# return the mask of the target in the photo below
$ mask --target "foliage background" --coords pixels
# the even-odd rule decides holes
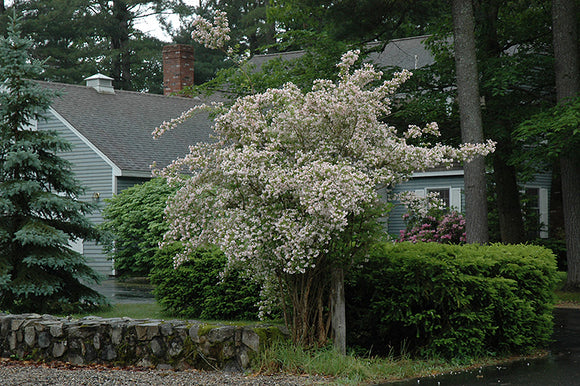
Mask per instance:
[[[107,200],[107,204],[102,211],[104,221],[100,228],[107,232],[108,237],[104,244],[105,250],[114,261],[114,265],[118,275],[123,276],[147,276],[155,265],[155,256],[168,226],[164,220],[164,211],[168,198],[178,190],[167,184],[165,180],[158,178],[129,188]]]
[[[554,255],[547,249],[536,246],[495,244],[490,246],[468,245],[463,246],[433,243],[386,243],[377,245],[373,250],[369,261],[349,277],[346,286],[349,341],[379,354],[404,353],[429,357],[462,358],[511,353],[526,353],[536,348],[547,347],[552,333],[553,290],[558,280]]]

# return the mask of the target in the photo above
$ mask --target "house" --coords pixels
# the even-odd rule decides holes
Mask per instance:
[[[176,158],[187,154],[189,145],[210,140],[211,122],[207,115],[197,115],[156,140],[150,135],[154,129],[165,121],[178,117],[185,111],[202,101],[195,99],[116,90],[112,87],[112,78],[99,74],[86,78],[84,86],[38,81],[42,87],[58,92],[59,96],[54,98],[51,106],[45,115],[46,119],[35,122],[36,130],[54,130],[72,144],[72,151],[60,155],[71,162],[74,173],[86,190],[81,200],[94,202],[98,208],[89,218],[97,225],[103,221],[100,210],[105,204],[104,200],[136,184],[142,183],[152,178],[151,164],[156,163],[158,167],[164,167]],[[193,69],[191,63],[184,67],[183,62],[193,61],[193,55],[189,58],[189,46],[172,46],[165,58],[166,75],[171,79],[165,81],[165,93],[169,94],[186,84],[193,84]],[[104,253],[102,247],[92,242],[84,241],[73,246],[87,258],[88,265],[101,274],[108,275],[114,274],[112,263]],[[180,73],[178,68],[185,68],[186,72]]]
[[[152,179],[151,166],[155,161],[158,167],[166,166],[174,159],[187,154],[189,145],[210,140],[212,129],[209,117],[200,113],[157,140],[152,139],[151,132],[163,122],[180,116],[182,112],[202,102],[202,100],[168,96],[173,92],[193,83],[193,52],[190,46],[174,45],[163,48],[165,96],[116,90],[112,87],[112,79],[100,74],[89,77],[83,86],[38,81],[39,84],[60,94],[53,102],[44,119],[35,123],[37,130],[55,130],[72,144],[72,151],[61,155],[72,163],[73,170],[86,191],[82,199],[94,202],[101,209],[105,200],[127,188]],[[435,191],[439,192],[448,205],[460,210],[464,209],[463,184],[463,170],[459,168],[447,169],[436,169],[414,174],[410,181],[395,187],[395,191],[413,191],[420,195]],[[433,63],[434,59],[424,45],[426,36],[392,40],[383,51],[371,53],[370,60],[383,66],[394,66],[409,69],[416,69]],[[537,211],[541,223],[548,224],[548,199],[551,175],[547,174],[522,187],[533,199],[533,210]],[[82,241],[73,246],[86,257],[89,265],[98,272],[105,275],[114,274],[113,265],[104,253],[102,247],[91,242]],[[397,206],[391,214],[388,225],[388,232],[396,236],[404,226],[402,219],[403,208]],[[286,60],[298,57],[304,53],[300,51],[280,54],[258,55],[252,58],[252,63],[258,66],[273,58],[280,57]],[[91,215],[91,220],[97,225],[103,220],[99,209]],[[540,236],[547,237],[547,231],[543,229]]]
[[[465,209],[464,186],[464,175],[462,167],[455,167],[450,169],[433,169],[413,174],[410,180],[394,187],[393,193],[399,193],[405,191],[412,191],[421,197],[431,192],[437,192],[447,205],[461,211]],[[391,40],[381,51],[370,52],[367,60],[379,67],[406,69],[412,71],[433,64],[435,60],[430,50],[425,45],[428,35]],[[536,175],[534,179],[521,186],[521,191],[526,194],[528,211],[533,211],[541,226],[539,234],[531,236],[545,238],[549,237],[547,227],[549,210],[548,206],[551,183],[551,176],[549,172]],[[399,235],[399,231],[406,228],[402,216],[406,211],[404,207],[398,205],[391,211],[387,224],[388,232],[395,237]],[[254,56],[250,61],[258,69],[267,61],[277,58],[290,61],[299,58],[305,51],[286,52]],[[369,43],[371,47],[380,43]]]

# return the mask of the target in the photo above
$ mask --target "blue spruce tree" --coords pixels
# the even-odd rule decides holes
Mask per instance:
[[[85,216],[92,211],[92,206],[78,199],[83,189],[74,177],[70,164],[58,156],[59,152],[70,150],[70,145],[58,136],[56,132],[31,130],[32,123],[43,118],[43,113],[47,110],[54,95],[41,88],[32,80],[43,72],[42,64],[29,58],[28,53],[33,42],[22,37],[15,17],[11,20],[6,37],[0,36],[0,311],[19,312],[54,313],[74,312],[95,308],[105,303],[104,298],[88,286],[98,280],[98,276],[86,263],[83,256],[70,248],[69,242],[79,240],[97,240],[99,235],[96,229]]]

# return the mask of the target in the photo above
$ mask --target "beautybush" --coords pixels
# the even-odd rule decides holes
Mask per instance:
[[[338,80],[316,80],[310,91],[305,92],[291,82],[280,88],[238,98],[231,107],[198,105],[170,122],[165,122],[152,133],[156,138],[199,111],[209,109],[216,112],[214,122],[215,142],[192,145],[188,154],[159,172],[172,185],[179,185],[178,192],[169,200],[165,213],[170,227],[164,237],[166,243],[181,242],[185,250],[174,258],[177,265],[187,262],[192,252],[205,245],[215,245],[225,254],[228,268],[237,267],[258,282],[275,284],[280,300],[290,300],[283,305],[285,320],[291,329],[294,341],[306,345],[325,343],[329,329],[327,313],[331,276],[334,269],[347,269],[366,254],[366,250],[375,237],[373,224],[386,214],[386,207],[375,187],[392,186],[408,179],[414,172],[440,166],[447,166],[493,152],[495,143],[463,144],[456,148],[439,143],[431,144],[421,141],[423,135],[440,135],[436,122],[422,128],[411,125],[402,137],[383,120],[391,112],[391,99],[400,85],[412,75],[404,70],[385,81],[382,73],[367,63],[356,69],[355,63],[360,63],[358,50],[344,53],[338,66]],[[200,21],[194,38],[211,48],[224,48],[229,27],[221,14],[214,22]],[[191,171],[191,176],[183,177],[183,169]],[[408,139],[421,144],[410,145]]]

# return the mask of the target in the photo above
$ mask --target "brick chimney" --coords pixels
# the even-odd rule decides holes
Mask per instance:
[[[164,77],[163,82],[164,96],[181,90],[186,86],[190,86],[194,84],[194,48],[190,45],[177,44],[175,45],[168,45],[163,47],[163,71]]]

